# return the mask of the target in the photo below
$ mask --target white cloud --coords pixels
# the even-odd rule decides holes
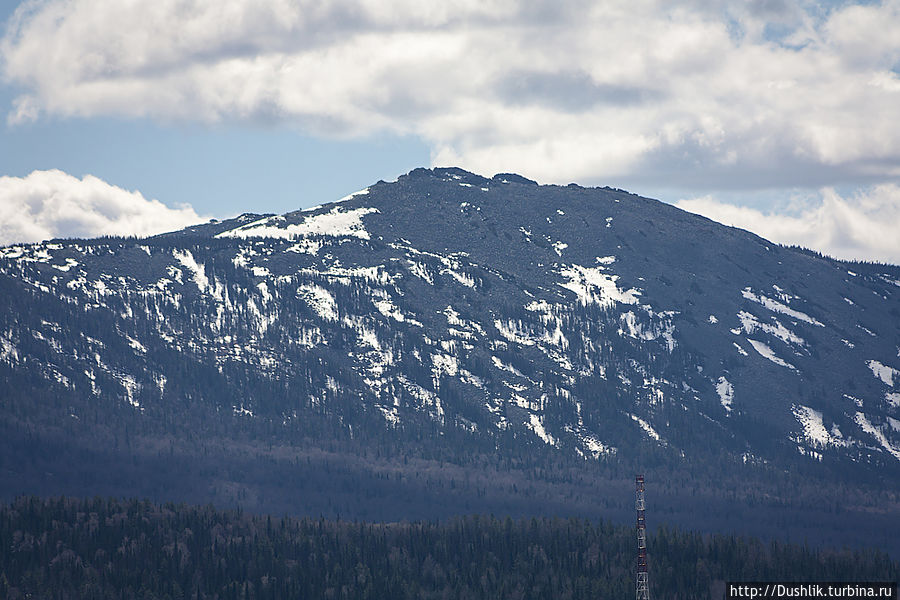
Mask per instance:
[[[900,185],[884,184],[861,191],[850,197],[841,197],[833,189],[825,188],[814,198],[796,199],[786,214],[773,212],[765,213],[755,209],[723,203],[710,196],[679,201],[676,205],[685,210],[703,215],[721,223],[749,230],[767,239],[784,244],[801,245],[841,259],[872,260],[900,264]]]
[[[900,163],[900,0],[825,10],[806,0],[724,1],[615,0],[600,3],[583,0],[449,0],[439,3],[406,0],[158,0],[149,3],[112,0],[44,0],[28,2],[17,11],[0,46],[5,77],[26,91],[7,114],[11,124],[49,115],[68,116],[112,115],[212,122],[235,119],[286,122],[316,135],[359,136],[381,131],[419,136],[431,144],[434,163],[455,164],[480,172],[516,171],[544,181],[617,183],[639,177],[673,186],[713,189],[723,185],[744,188],[773,185],[817,186],[898,176]]]
[[[0,245],[40,241],[57,237],[94,237],[104,235],[128,235],[145,236],[179,229],[206,220],[189,207],[173,209],[156,200],[147,200],[138,192],[131,192],[109,184],[96,177],[88,175],[80,179],[58,170],[35,171],[23,178],[0,176]]]

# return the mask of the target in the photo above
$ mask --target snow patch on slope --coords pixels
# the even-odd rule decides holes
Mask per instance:
[[[657,321],[653,321],[654,312],[646,306],[644,307],[650,314],[651,320],[648,326],[639,320],[633,311],[627,311],[620,316],[620,321],[624,326],[617,332],[621,335],[625,334],[635,339],[649,341],[664,338],[669,354],[673,351],[676,345],[674,337],[674,325],[670,319],[674,313],[666,312],[657,315],[661,318]]]
[[[140,354],[146,354],[147,350],[145,346],[139,341],[131,336],[125,335],[126,338],[130,347],[136,352]]]
[[[385,285],[392,282],[392,276],[386,271],[382,265],[376,265],[367,267],[348,267],[332,266],[326,269],[301,269],[299,273],[309,274],[315,276],[329,277],[336,281],[345,285],[350,285],[354,279],[360,279],[369,282],[381,285]]]
[[[516,376],[524,379],[528,379],[525,375],[521,373],[518,369],[511,365],[505,363],[496,356],[491,356],[492,364],[493,362],[494,367],[500,370],[506,371]]]
[[[792,370],[797,370],[794,366],[780,358],[763,342],[747,338],[747,340],[760,355],[774,363]]]
[[[173,257],[192,274],[192,278],[198,288],[203,293],[207,293],[212,289],[208,278],[205,273],[205,269],[203,265],[197,263],[191,252],[188,250],[181,251],[177,250],[173,250]]]
[[[893,408],[900,408],[900,393],[894,392],[889,392],[885,394],[885,401]]]
[[[900,380],[900,371],[875,360],[870,360],[865,362],[875,376],[889,386],[894,387],[894,377],[898,377]]]
[[[732,406],[734,394],[734,389],[732,385],[724,376],[720,376],[716,384],[716,390],[719,396],[722,405],[729,414],[732,410]]]
[[[532,346],[536,344],[535,340],[530,337],[528,332],[522,328],[521,322],[509,319],[504,322],[497,320],[494,321],[494,325],[502,337],[511,342],[527,346]]]
[[[797,335],[793,332],[782,325],[778,320],[773,317],[774,324],[764,323],[759,321],[756,316],[745,311],[740,311],[737,316],[741,322],[743,331],[750,334],[759,329],[779,339],[788,344],[794,344],[800,346],[806,345],[805,340]]]
[[[774,299],[768,297],[762,294],[757,295],[752,292],[750,287],[746,287],[742,292],[743,297],[759,304],[771,311],[780,313],[816,326],[825,327],[822,323],[806,314],[796,310]],[[783,295],[782,298],[787,297]]]
[[[821,412],[804,405],[792,405],[792,411],[796,419],[803,429],[803,436],[807,442],[812,443],[814,446],[822,448],[832,445],[843,445],[844,442],[831,434],[825,426],[823,420],[823,416]]]
[[[630,417],[646,432],[648,436],[657,441],[661,441],[659,434],[655,430],[648,422],[634,414],[630,414]]]
[[[323,320],[330,321],[336,321],[338,316],[337,305],[334,296],[327,290],[319,286],[312,284],[304,284],[298,288],[298,295],[304,299],[309,305]]]
[[[616,447],[608,446],[592,435],[582,435],[581,438],[582,443],[587,450],[592,454],[595,459],[603,455],[615,455],[617,451]]]
[[[18,361],[18,351],[12,339],[11,339],[3,335],[0,338],[0,361],[11,364]]]
[[[382,315],[393,319],[398,322],[406,322],[417,326],[422,327],[422,323],[403,314],[401,310],[388,299],[385,298],[374,301],[375,306]]]
[[[874,437],[884,449],[900,461],[900,451],[892,445],[881,430],[872,425],[872,424],[864,413],[860,412],[856,412],[855,417],[856,422],[864,432],[868,433]]]
[[[620,278],[616,275],[609,275],[603,272],[603,267],[584,267],[577,264],[561,268],[559,273],[565,277],[567,281],[556,284],[575,293],[580,304],[585,305],[595,304],[604,307],[611,307],[618,303],[625,304],[637,304],[641,292],[635,289],[623,290],[618,287],[616,281]]]
[[[548,433],[545,428],[540,417],[535,414],[530,414],[528,423],[526,423],[534,432],[539,438],[547,444],[552,446],[556,444],[556,441],[553,436]]]

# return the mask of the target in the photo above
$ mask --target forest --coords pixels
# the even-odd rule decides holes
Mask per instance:
[[[78,599],[205,599],[238,600],[292,598],[364,599],[369,598],[556,598],[565,599],[631,597],[634,588],[635,528],[599,520],[547,518],[514,519],[475,515],[436,521],[380,523],[318,518],[275,517],[203,506],[105,498],[90,499],[21,497],[0,507],[0,597],[11,600],[29,598]],[[897,581],[900,563],[876,550],[828,550],[739,536],[705,535],[660,525],[648,535],[651,594],[657,599],[722,598],[726,581]]]

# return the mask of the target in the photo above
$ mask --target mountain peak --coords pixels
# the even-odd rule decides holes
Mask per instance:
[[[629,467],[648,459],[683,474],[698,464],[739,479],[758,466],[839,479],[846,472],[884,482],[900,473],[900,333],[900,274],[896,268],[876,265],[863,269],[787,249],[662,203],[608,188],[542,185],[510,173],[484,177],[456,168],[415,169],[392,184],[376,184],[335,203],[276,216],[250,214],[145,240],[73,241],[0,250],[0,387],[9,394],[4,410],[15,419],[54,421],[65,431],[76,417],[87,427],[106,418],[112,431],[139,426],[155,432],[193,422],[200,431],[222,431],[246,420],[262,436],[289,444],[299,435],[333,445],[337,439],[405,448],[410,453],[445,446],[461,456],[484,453],[530,462],[549,455],[570,465],[611,461]]]
[[[539,185],[536,181],[532,180],[520,175],[513,173],[499,173],[492,176],[492,181],[500,183],[515,183],[529,185]]]
[[[497,173],[490,179],[480,175],[470,172],[458,167],[435,167],[431,169],[425,168],[415,168],[404,177],[417,178],[432,178],[475,186],[483,186],[493,183],[513,183],[531,185],[538,185],[537,182],[515,173]]]

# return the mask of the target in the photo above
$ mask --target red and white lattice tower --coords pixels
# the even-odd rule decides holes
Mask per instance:
[[[649,600],[649,594],[648,571],[646,553],[646,537],[645,514],[644,489],[644,479],[643,475],[637,475],[635,480],[636,484],[637,539],[638,543],[638,555],[636,575],[636,600]]]

